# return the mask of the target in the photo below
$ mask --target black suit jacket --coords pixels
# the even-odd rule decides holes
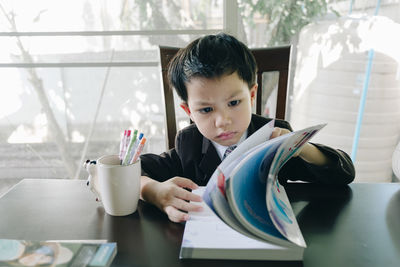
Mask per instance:
[[[176,176],[186,177],[192,180],[197,184],[201,186],[205,186],[215,170],[221,161],[215,148],[211,141],[201,135],[195,124],[191,125],[180,131],[177,135],[174,148],[160,155],[150,154],[145,154],[141,156],[142,175],[147,176],[159,181],[163,181]],[[330,158],[332,163],[328,166],[317,166],[306,162],[298,157],[290,159],[283,167],[278,175],[280,183],[284,184],[288,180],[299,180],[311,182],[333,184],[347,184],[353,181],[355,174],[354,167],[350,158],[345,152],[322,145],[318,144],[314,144],[327,156]],[[271,119],[263,117],[253,114],[248,129],[248,137],[252,134],[271,120]],[[275,126],[292,130],[291,126],[288,122],[280,120],[275,120]]]

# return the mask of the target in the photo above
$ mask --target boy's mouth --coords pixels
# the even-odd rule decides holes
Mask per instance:
[[[235,132],[224,132],[220,134],[217,137],[218,139],[223,140],[228,140],[235,136]]]

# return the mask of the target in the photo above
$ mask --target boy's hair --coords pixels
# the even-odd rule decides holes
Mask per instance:
[[[175,88],[177,93],[183,101],[187,102],[188,98],[186,85],[193,77],[216,78],[236,72],[241,79],[247,83],[250,89],[256,82],[257,65],[253,55],[247,46],[232,36],[224,33],[220,33],[215,35],[208,35],[197,39],[190,43],[187,47],[180,49],[171,61],[168,70],[168,77],[170,85]]]

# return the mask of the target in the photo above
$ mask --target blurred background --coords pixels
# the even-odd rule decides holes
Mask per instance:
[[[295,130],[319,123],[329,124],[314,140],[342,149],[351,155],[356,167],[356,182],[399,182],[393,171],[400,163],[400,159],[395,159],[396,146],[399,151],[400,117],[400,37],[400,0],[375,1],[281,0],[260,1],[252,0],[85,0],[35,0],[0,0],[0,196],[22,178],[86,179],[87,175],[81,166],[86,159],[95,159],[105,154],[118,153],[120,140],[124,129],[137,129],[145,134],[148,139],[144,152],[160,153],[166,150],[165,119],[158,49],[158,45],[183,47],[197,37],[224,31],[234,35],[252,48],[277,46],[291,44],[292,48],[288,103],[286,119],[290,121]],[[274,117],[275,88],[279,76],[275,73],[268,73],[262,78],[266,81],[263,92],[264,116]],[[185,127],[189,122],[184,113],[177,108],[178,129]]]

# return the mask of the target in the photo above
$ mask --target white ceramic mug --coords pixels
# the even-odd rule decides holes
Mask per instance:
[[[140,184],[141,168],[140,159],[134,163],[127,165],[121,165],[118,155],[104,155],[96,161],[92,161],[88,160],[84,165],[85,169],[88,171],[89,175],[87,184],[92,191],[96,196],[96,200],[102,202],[105,210],[109,215],[118,216],[124,216],[136,212],[140,194]]]

